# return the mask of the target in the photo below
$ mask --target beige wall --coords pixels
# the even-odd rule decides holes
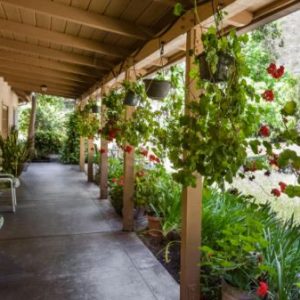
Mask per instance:
[[[11,90],[10,86],[6,83],[2,77],[0,77],[0,134],[2,131],[2,105],[6,105],[8,108],[9,112],[9,129],[13,124],[14,126],[14,109],[17,113],[18,102],[18,98],[16,94]]]

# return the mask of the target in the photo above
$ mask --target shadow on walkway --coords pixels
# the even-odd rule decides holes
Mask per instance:
[[[36,163],[30,165],[28,171],[23,174],[21,180],[22,184],[17,193],[18,206],[16,213],[3,213],[5,220],[4,226],[0,232],[0,299],[7,300],[30,300],[37,299],[66,300],[70,299],[125,300],[179,299],[179,286],[151,253],[137,237],[134,233],[121,233],[121,220],[114,212],[108,201],[98,200],[99,192],[97,185],[87,183],[85,175],[76,166],[62,165],[58,163]]]

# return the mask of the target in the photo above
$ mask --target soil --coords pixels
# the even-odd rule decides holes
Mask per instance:
[[[180,279],[180,273],[179,275],[180,267],[180,240],[175,238],[176,237],[170,238],[162,238],[164,237],[158,238],[152,237],[145,231],[138,235],[143,242],[156,257],[167,270],[174,279],[179,283]]]

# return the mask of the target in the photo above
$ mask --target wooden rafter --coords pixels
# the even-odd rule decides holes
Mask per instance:
[[[127,22],[114,18],[102,15],[74,7],[64,5],[46,0],[1,0],[1,2],[28,9],[48,15],[57,18],[72,22],[78,24],[87,26],[96,29],[100,30],[114,33],[132,38],[144,40],[150,37],[151,33],[150,29],[145,28],[132,23]]]
[[[38,58],[17,53],[5,50],[0,50],[0,58],[5,60],[14,61],[26,64],[42,67],[44,68],[57,70],[75,74],[88,76],[90,77],[99,78],[101,73],[96,74],[95,70],[94,69],[90,69],[87,67],[85,67],[74,65],[68,63],[64,63],[50,60],[41,58]]]
[[[96,53],[103,54],[108,56],[119,57],[123,57],[129,54],[129,50],[117,47],[99,42],[94,40],[83,38],[78,37],[71,35],[40,28],[31,25],[23,24],[16,22],[0,19],[0,28],[1,30],[15,33],[29,37],[35,38],[42,41],[45,41],[57,44],[71,47]]]
[[[85,86],[78,84],[79,85],[73,84],[71,84],[63,82],[55,82],[48,80],[47,81],[42,79],[43,78],[37,78],[37,77],[33,79],[23,76],[13,75],[6,74],[1,72],[0,74],[3,75],[4,79],[8,81],[9,82],[17,81],[18,82],[28,84],[34,83],[40,85],[49,85],[54,86],[60,88],[74,90],[82,91],[85,87]]]
[[[62,78],[58,78],[54,76],[48,76],[44,74],[34,74],[30,72],[26,72],[24,71],[20,72],[13,69],[10,69],[1,67],[1,63],[0,65],[0,76],[8,78],[11,78],[28,79],[32,81],[37,80],[35,79],[41,80],[45,83],[49,82],[55,84],[62,84],[70,86],[84,86],[88,84],[88,82],[83,82],[73,81],[68,79]]]
[[[18,73],[16,72],[22,73],[26,75],[47,76],[55,78],[64,80],[68,80],[76,82],[83,83],[94,81],[92,78],[85,76],[69,73],[57,70],[48,69],[48,68],[39,67],[21,63],[19,62],[3,60],[0,56],[0,74],[2,70],[3,71],[11,73]]]
[[[0,49],[5,49],[27,54],[35,55],[60,61],[75,64],[87,66],[92,67],[99,69],[108,70],[112,68],[113,64],[93,57],[89,56],[82,55],[69,52],[57,50],[40,46],[34,45],[27,43],[4,38],[0,38]]]

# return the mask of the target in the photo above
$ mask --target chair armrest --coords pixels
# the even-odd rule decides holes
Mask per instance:
[[[14,176],[10,174],[0,173],[0,178],[8,178],[15,179],[15,177]]]

